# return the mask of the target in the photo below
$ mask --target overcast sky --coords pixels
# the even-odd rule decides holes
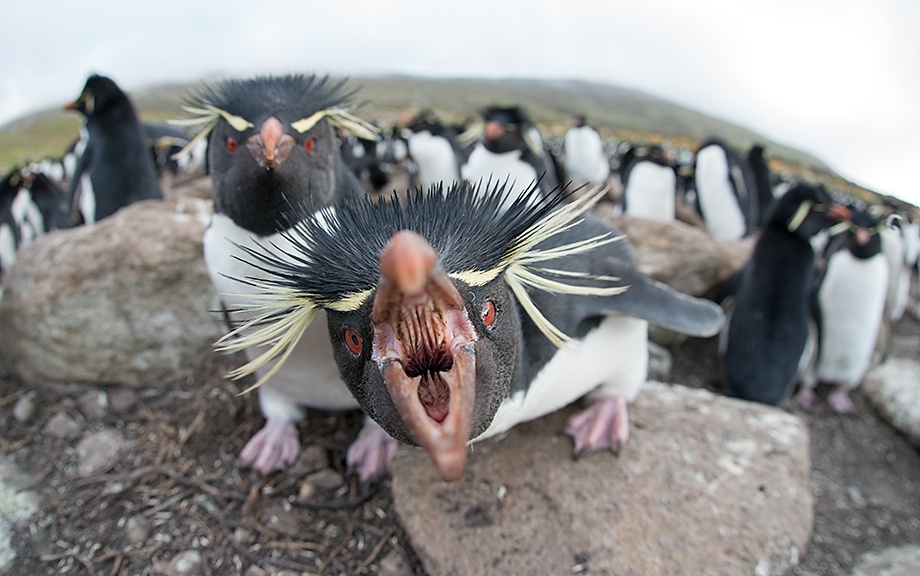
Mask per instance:
[[[377,0],[204,2],[165,0],[142,3],[100,0],[90,3],[38,0],[4,0],[0,13],[4,27],[0,74],[0,124],[39,108],[61,104],[76,98],[89,72],[106,73],[127,90],[166,81],[192,81],[207,76],[236,76],[299,71],[348,75],[403,73],[426,76],[505,77],[591,80],[635,88],[748,127],[772,139],[811,152],[846,177],[866,187],[920,204],[920,190],[915,173],[920,159],[920,3],[915,0],[616,0],[443,1]]]

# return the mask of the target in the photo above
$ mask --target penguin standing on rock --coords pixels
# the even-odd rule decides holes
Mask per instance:
[[[849,210],[834,203],[824,190],[800,183],[777,200],[771,207],[762,233],[754,247],[751,258],[741,272],[741,283],[730,314],[727,327],[721,334],[724,349],[723,362],[731,393],[738,398],[780,406],[789,396],[803,364],[809,354],[810,318],[809,304],[815,276],[815,255],[809,240],[817,233],[848,218]]]
[[[351,94],[343,89],[344,83],[309,75],[288,75],[226,81],[195,96],[185,110],[198,116],[182,123],[205,126],[186,147],[190,149],[203,138],[208,138],[208,162],[213,184],[214,214],[204,237],[204,257],[213,284],[222,299],[231,327],[250,319],[248,294],[258,290],[251,283],[232,281],[259,276],[258,268],[239,259],[247,248],[257,245],[271,246],[276,258],[283,259],[294,253],[284,234],[295,224],[283,215],[294,205],[310,206],[316,209],[346,197],[368,196],[352,171],[342,162],[336,127],[363,138],[375,138],[373,126],[353,116],[343,108]],[[325,331],[315,328],[307,331],[291,351],[291,359],[283,366],[267,367],[257,375],[275,374],[270,382],[259,388],[259,403],[267,423],[245,446],[240,455],[241,464],[264,474],[285,468],[294,462],[300,450],[296,422],[305,416],[304,407],[331,410],[357,409],[357,404],[340,378]],[[359,448],[369,443],[372,456],[393,442],[375,426],[357,443]],[[376,477],[372,462],[357,455],[348,461],[364,478]],[[248,349],[244,352],[253,359],[260,352]]]
[[[807,372],[795,400],[804,410],[812,409],[815,399],[814,387],[820,382],[835,385],[827,398],[828,405],[836,413],[850,413],[855,409],[848,393],[860,385],[872,362],[883,317],[888,285],[888,262],[882,250],[881,230],[887,226],[887,219],[882,213],[871,208],[866,210],[853,209],[851,218],[846,223],[847,229],[829,242],[825,250],[826,266],[816,291],[817,306],[815,310],[819,334],[817,359]]]
[[[110,78],[93,74],[87,80],[79,97],[64,107],[68,110],[74,110],[86,116],[87,142],[79,160],[68,191],[72,209],[78,210],[84,223],[93,223],[136,201],[162,198],[158,180],[158,172],[146,141],[146,134],[128,97]]]
[[[569,203],[571,193],[559,187],[543,195],[534,185],[509,197],[504,185],[478,189],[459,184],[442,193],[435,189],[410,194],[405,203],[394,200],[373,205],[369,200],[345,202],[303,220],[286,236],[297,258],[289,260],[275,257],[267,246],[250,250],[247,258],[261,268],[261,315],[241,329],[237,347],[278,340],[293,341],[319,310],[326,310],[329,338],[343,378],[364,411],[398,441],[424,447],[444,481],[457,480],[462,474],[468,443],[499,434],[518,423],[540,417],[590,394],[593,404],[570,420],[567,432],[574,438],[576,452],[598,449],[619,450],[628,437],[627,402],[637,395],[647,373],[647,323],[651,322],[700,337],[717,333],[725,317],[715,303],[683,295],[638,273],[629,243],[617,230],[585,213],[605,191],[599,188]],[[253,370],[283,350],[271,350],[245,370]]]

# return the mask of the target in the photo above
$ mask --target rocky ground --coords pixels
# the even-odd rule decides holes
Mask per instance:
[[[37,494],[40,511],[11,530],[10,539],[17,556],[7,569],[8,574],[167,574],[371,574],[406,575],[426,574],[395,514],[389,480],[365,490],[344,473],[344,454],[361,424],[361,415],[312,413],[299,427],[305,450],[291,471],[262,478],[237,466],[236,455],[262,422],[255,394],[239,395],[247,383],[231,382],[222,375],[240,359],[211,356],[189,378],[140,388],[117,386],[102,389],[63,385],[24,387],[8,376],[0,376],[0,473],[13,466],[25,474],[16,481],[21,494]],[[812,414],[802,414],[810,430],[815,527],[810,545],[792,575],[848,575],[864,553],[920,542],[920,452],[856,393],[857,414],[841,418],[821,403]],[[672,382],[722,392],[714,339],[691,339],[673,347]],[[920,356],[920,322],[909,313],[896,328],[890,355],[916,359]],[[0,505],[0,545],[4,518],[14,514]]]
[[[215,356],[194,377],[156,389],[54,387],[26,390],[7,377],[0,382],[0,450],[28,476],[21,487],[39,494],[42,508],[24,528],[13,532],[12,541],[18,556],[9,569],[9,574],[299,574],[425,574],[391,509],[391,492],[387,481],[365,491],[343,473],[344,451],[361,424],[358,414],[314,414],[300,427],[304,443],[309,446],[291,472],[262,479],[236,466],[236,454],[261,421],[254,395],[238,396],[240,386],[221,377],[229,361]],[[856,393],[857,414],[840,418],[823,406],[805,417],[811,432],[816,528],[810,545],[793,575],[848,574],[863,552],[920,542],[920,452],[880,418],[862,396]],[[673,381],[719,390],[714,339],[688,341],[675,348]],[[891,353],[916,357],[920,323],[910,315],[898,326]]]

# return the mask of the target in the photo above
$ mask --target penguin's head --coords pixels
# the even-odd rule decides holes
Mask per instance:
[[[823,230],[849,220],[852,216],[852,212],[849,208],[834,202],[830,194],[822,187],[801,183],[797,183],[784,194],[773,201],[766,218],[767,225],[783,228],[805,240],[808,240]]]
[[[126,100],[126,96],[113,80],[108,77],[94,74],[89,76],[79,97],[75,100],[65,105],[63,109],[76,111],[87,117],[92,116],[100,110],[104,110],[114,102]]]
[[[508,397],[520,350],[520,322],[516,305],[500,276],[478,287],[450,277],[439,262],[438,254],[427,239],[413,231],[401,230],[390,238],[380,255],[380,277],[375,293],[355,312],[327,311],[330,339],[343,379],[363,409],[393,437],[406,444],[421,446],[428,452],[444,480],[457,480],[462,473],[467,443],[487,429],[503,399]]]
[[[405,202],[394,199],[374,204],[370,199],[346,200],[314,213],[306,211],[291,218],[298,223],[283,234],[293,247],[281,257],[265,249],[243,249],[242,257],[264,271],[264,278],[241,279],[263,290],[255,318],[229,336],[223,349],[236,351],[267,343],[270,350],[237,371],[236,376],[251,373],[280,357],[261,380],[270,378],[320,308],[326,312],[331,343],[342,378],[366,413],[394,438],[426,449],[444,480],[457,480],[462,472],[468,442],[487,430],[502,400],[508,397],[521,357],[520,309],[556,344],[561,333],[539,312],[528,291],[585,293],[586,287],[567,284],[575,277],[606,283],[611,279],[569,273],[564,277],[547,261],[588,251],[615,238],[610,234],[542,250],[535,246],[576,225],[578,218],[604,193],[601,189],[566,204],[571,192],[560,187],[544,197],[536,187],[527,188],[508,205],[504,185],[482,190],[457,183],[445,192],[438,187],[412,193]],[[623,290],[604,285],[590,291],[606,295]]]
[[[216,211],[233,217],[254,211],[271,215],[255,233],[265,235],[278,231],[279,222],[277,216],[288,204],[304,202],[308,197],[317,207],[329,204],[335,194],[339,164],[339,145],[335,130],[339,128],[365,138],[376,138],[376,128],[350,114],[343,109],[352,94],[344,89],[345,81],[333,82],[329,78],[298,74],[281,76],[263,76],[242,80],[231,80],[203,88],[184,109],[198,116],[184,123],[205,126],[182,152],[190,151],[201,138],[208,138],[208,162],[212,176]]]

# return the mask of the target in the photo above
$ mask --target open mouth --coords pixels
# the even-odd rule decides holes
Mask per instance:
[[[381,255],[381,279],[374,302],[373,319],[375,326],[374,358],[383,374],[389,394],[415,441],[429,453],[442,479],[452,481],[461,478],[471,429],[475,392],[475,331],[466,313],[459,292],[444,272],[437,265],[437,255],[425,239],[413,232],[402,231],[393,236]]]

